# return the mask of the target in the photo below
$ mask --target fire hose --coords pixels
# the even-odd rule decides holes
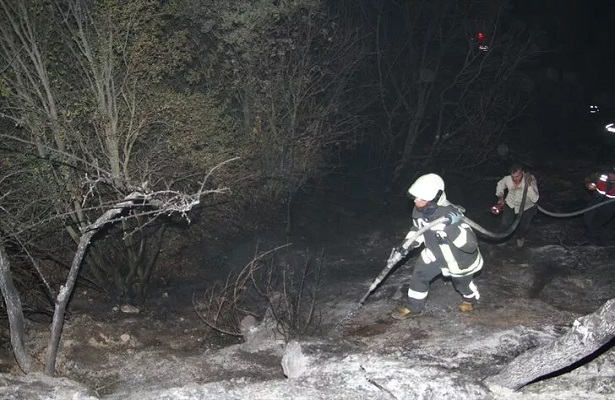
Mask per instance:
[[[539,211],[549,216],[559,218],[565,218],[574,217],[607,204],[615,202],[615,198],[614,198],[598,203],[575,212],[561,213],[556,213],[546,210],[537,204],[536,205]]]
[[[496,238],[504,238],[511,234],[516,228],[522,215],[528,188],[527,184],[524,190],[519,213],[517,215],[512,225],[504,233],[493,233],[483,228],[465,216],[461,219],[473,228],[489,237]],[[359,307],[361,307],[369,296],[387,276],[393,268],[403,257],[393,248],[388,258],[386,266],[375,279],[366,293],[359,302]],[[431,228],[441,223],[445,223],[450,220],[446,217],[441,217],[417,230],[411,240],[406,238],[405,242],[412,243],[426,231]]]
[[[396,264],[404,258],[393,248],[388,258],[386,267],[383,269],[371,285],[369,289],[366,294],[362,297],[359,303],[362,306],[367,298],[386,277]],[[445,223],[449,221],[448,217],[441,217],[417,230],[411,240],[408,239],[409,243],[412,243],[426,231],[431,228],[441,223]]]
[[[375,279],[368,290],[355,307],[353,307],[341,321],[337,328],[342,329],[351,321],[355,314],[363,305],[369,296],[389,274],[395,265],[404,258],[404,257],[393,248],[387,262],[386,266]],[[411,241],[413,242],[426,231],[436,225],[441,223],[445,223],[449,221],[448,217],[440,217],[434,221],[418,229],[415,233]]]
[[[495,233],[487,230],[464,215],[462,221],[466,223],[471,227],[483,235],[496,239],[506,238],[515,230],[519,223],[523,213],[529,185],[525,185],[519,211],[513,223],[506,231],[499,233]],[[404,258],[393,248],[390,254],[385,268],[380,273],[373,282],[366,293],[361,299],[359,303],[359,307],[363,305],[366,300],[369,296],[387,276],[396,264]],[[610,203],[615,202],[615,199],[609,199],[609,200],[599,203],[575,212],[563,213],[555,213],[547,210],[536,204],[538,210],[546,215],[558,218],[567,218],[577,216],[589,211]],[[426,231],[436,225],[441,223],[445,223],[449,221],[447,217],[441,217],[417,230],[409,243],[412,243]]]
[[[516,227],[523,213],[527,193],[528,185],[524,189],[522,200],[520,207],[520,211],[517,215],[513,224],[508,230],[499,234],[488,231],[470,219],[464,216],[463,220],[474,229],[486,236],[497,239],[504,238],[511,234]],[[538,210],[539,211],[546,215],[557,218],[568,218],[578,216],[607,204],[615,202],[615,198],[610,199],[582,209],[574,212],[560,213],[553,212],[545,209],[539,205],[535,204]]]
[[[370,295],[389,274],[397,263],[404,258],[393,248],[388,258],[386,266],[375,279],[359,302],[342,320],[337,329],[343,329],[354,316],[357,311],[362,307],[366,300]],[[528,189],[528,184],[524,189],[520,210],[511,226],[505,232],[499,233],[490,232],[482,227],[478,224],[467,217],[463,216],[462,220],[480,233],[486,236],[497,239],[504,238],[511,234],[516,228],[522,216]],[[614,198],[609,200],[599,203],[575,212],[563,213],[556,213],[546,210],[536,203],[538,210],[546,215],[558,218],[567,218],[577,216],[589,211],[610,203],[615,202]],[[436,225],[441,223],[445,223],[450,220],[446,217],[441,217],[417,230],[412,238],[412,243],[426,231]]]
[[[373,282],[366,293],[359,302],[360,307],[366,300],[369,296],[387,276],[396,264],[404,258],[393,248],[390,254],[385,268],[380,273]],[[522,212],[520,212],[515,219],[515,221],[507,231],[500,234],[493,233],[486,230],[476,223],[465,216],[461,219],[472,227],[489,236],[495,238],[502,238],[508,236],[515,229],[519,222]],[[449,221],[448,217],[441,217],[417,230],[411,239],[406,239],[407,243],[412,243],[426,231],[431,228],[441,223],[445,223]],[[524,200],[522,202],[523,205]]]

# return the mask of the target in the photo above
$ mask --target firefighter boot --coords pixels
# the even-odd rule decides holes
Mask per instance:
[[[413,311],[409,308],[405,306],[399,306],[392,312],[391,317],[398,320],[403,320],[421,315],[424,312],[420,311]]]

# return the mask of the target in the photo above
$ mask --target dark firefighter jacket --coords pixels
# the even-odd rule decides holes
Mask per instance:
[[[483,260],[478,247],[477,237],[469,225],[462,221],[454,224],[439,224],[429,229],[416,239],[414,244],[407,243],[406,248],[417,247],[424,243],[425,247],[421,253],[421,257],[425,263],[436,263],[442,270],[443,275],[449,275],[458,277],[469,275],[478,271],[482,268]],[[438,206],[431,204],[420,209],[415,207],[413,211],[413,226],[407,235],[406,239],[414,238],[416,230],[452,212],[459,212],[455,205]]]

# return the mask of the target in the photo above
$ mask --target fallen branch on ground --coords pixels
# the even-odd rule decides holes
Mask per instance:
[[[595,312],[577,319],[567,333],[547,345],[530,350],[516,358],[498,374],[490,377],[484,381],[489,385],[493,384],[516,390],[548,374],[559,371],[591,355],[615,337],[615,299],[611,299]]]

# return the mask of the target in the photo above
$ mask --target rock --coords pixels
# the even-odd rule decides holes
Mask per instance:
[[[300,377],[307,370],[308,364],[308,358],[302,352],[300,344],[296,341],[292,341],[287,344],[281,363],[285,376],[290,379],[294,379]]]
[[[255,317],[251,315],[247,315],[241,320],[240,325],[240,329],[243,336],[249,335],[250,332],[257,328],[257,321]]]
[[[125,304],[120,306],[120,311],[124,313],[134,314],[140,312],[140,309],[132,305],[129,304]]]
[[[249,315],[244,317],[240,323],[240,329],[244,342],[242,346],[244,350],[251,352],[260,351],[273,348],[279,348],[284,342],[277,330],[277,323],[266,315],[262,321],[258,321],[255,317]]]

